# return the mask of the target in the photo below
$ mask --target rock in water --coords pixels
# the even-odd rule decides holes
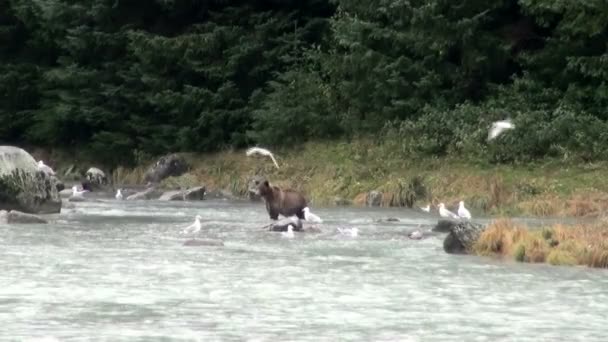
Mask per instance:
[[[210,239],[190,239],[192,240],[188,240],[183,243],[183,246],[224,246],[224,242],[222,240]]]
[[[145,174],[144,178],[146,182],[157,183],[168,177],[172,176],[176,177],[181,175],[187,171],[189,166],[183,157],[177,154],[170,154],[160,158],[156,163],[149,167]]]
[[[0,217],[6,217],[6,223],[29,224],[44,224],[49,223],[44,219],[32,214],[24,213],[16,210],[12,210],[9,212],[3,211]]]
[[[462,221],[451,227],[449,233],[444,240],[444,251],[451,254],[461,254],[466,253],[472,250],[473,246],[478,239],[485,228],[485,226],[467,221]]]
[[[159,200],[164,201],[170,201],[183,200],[184,198],[184,192],[180,190],[174,190],[172,191],[167,191],[162,194],[159,198]]]
[[[193,200],[204,200],[205,193],[206,191],[206,187],[204,186],[197,186],[199,187],[194,187],[189,189],[185,191],[184,195],[184,199],[192,201]]]
[[[38,165],[32,156],[21,148],[10,146],[0,146],[0,209],[11,210],[18,210],[27,213],[59,213],[61,208],[61,201],[57,189],[57,179],[39,170]]]
[[[290,217],[287,217],[272,223],[270,226],[269,230],[274,231],[287,231],[287,227],[291,224],[294,228],[292,229],[295,231],[302,231],[303,225],[301,220],[294,216]]]
[[[451,229],[459,223],[458,221],[445,219],[440,219],[442,220],[439,220],[435,227],[432,228],[432,231],[435,232],[443,233],[447,233],[451,232]]]
[[[157,190],[153,187],[151,187],[143,191],[139,192],[138,192],[127,197],[126,200],[147,200],[151,199],[157,195]]]
[[[367,194],[366,199],[366,205],[372,207],[374,207],[381,206],[383,197],[383,193],[376,191],[372,191]]]

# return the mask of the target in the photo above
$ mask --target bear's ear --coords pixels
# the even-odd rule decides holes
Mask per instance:
[[[264,185],[267,187],[269,187],[269,183],[266,179],[264,182]]]

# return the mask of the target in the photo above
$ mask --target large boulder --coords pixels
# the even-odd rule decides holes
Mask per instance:
[[[463,254],[468,253],[473,250],[473,246],[478,239],[485,228],[485,226],[467,221],[462,221],[450,227],[450,231],[444,240],[444,251],[451,254]]]
[[[189,166],[185,159],[178,154],[170,154],[159,158],[159,160],[149,167],[144,176],[144,179],[146,182],[157,183],[168,177],[172,176],[176,177],[181,175],[188,170]]]
[[[61,201],[57,189],[57,179],[54,177],[40,170],[37,163],[31,155],[21,148],[10,146],[0,146],[0,209],[9,210],[16,210],[28,213],[58,213],[61,209]]]
[[[440,219],[437,223],[432,229],[432,231],[440,233],[449,233],[456,225],[460,223],[460,221],[458,221],[450,219]]]
[[[49,222],[42,218],[35,215],[21,212],[20,211],[12,210],[9,212],[2,210],[0,212],[0,223],[17,224],[45,224]]]

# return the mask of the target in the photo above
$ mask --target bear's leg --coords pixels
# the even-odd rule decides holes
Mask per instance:
[[[299,219],[303,220],[305,219],[304,212],[303,210],[299,210],[296,214],[296,215]]]

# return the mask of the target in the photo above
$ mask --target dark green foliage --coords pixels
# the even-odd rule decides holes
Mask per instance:
[[[162,0],[142,1],[0,0],[0,142],[78,148],[109,164],[136,163],[143,158],[171,151],[210,151],[253,144],[290,145],[312,140],[373,135],[377,141],[393,144],[403,157],[457,155],[497,162],[525,162],[544,157],[577,158],[583,161],[608,158],[608,5],[605,1],[505,0],[489,1],[403,0],[230,1]],[[511,117],[517,128],[488,143],[487,133],[492,121]]]

